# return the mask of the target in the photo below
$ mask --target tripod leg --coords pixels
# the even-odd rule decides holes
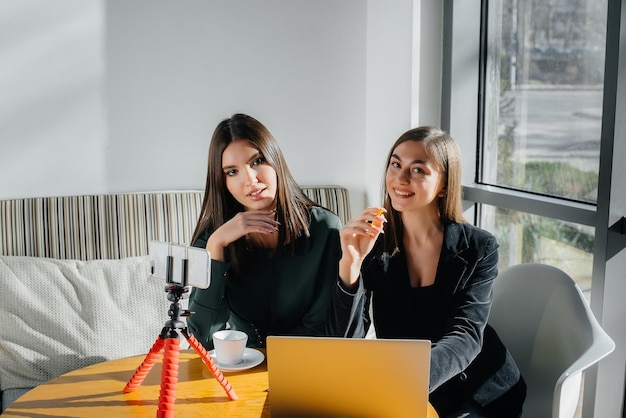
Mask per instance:
[[[188,342],[200,356],[207,367],[226,392],[230,400],[237,400],[238,398],[233,388],[221,371],[214,363],[212,359],[206,350],[193,335],[188,333],[184,328],[181,332]]]
[[[165,341],[165,348],[162,369],[160,394],[158,403],[157,418],[174,418],[174,409],[176,398],[176,387],[178,379],[179,355],[180,341],[177,335],[174,337],[170,336]]]
[[[123,390],[123,393],[127,393],[133,391],[140,386],[143,381],[157,360],[160,356],[161,351],[165,343],[163,338],[159,336],[153,345],[142,363],[137,369]]]

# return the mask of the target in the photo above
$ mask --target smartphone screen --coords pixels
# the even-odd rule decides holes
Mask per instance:
[[[151,241],[149,250],[153,268],[153,275],[166,280],[166,282],[183,286],[191,286],[201,288],[205,288],[209,287],[210,281],[210,254],[206,249],[175,244],[157,241]]]

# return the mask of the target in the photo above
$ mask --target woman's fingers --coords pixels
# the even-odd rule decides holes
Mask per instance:
[[[373,236],[377,236],[378,234],[383,232],[383,224],[387,221],[384,216],[385,208],[369,207],[364,210],[362,214],[353,219],[346,224],[346,228],[351,228],[353,234],[363,234]]]
[[[275,211],[269,210],[264,210],[260,211],[248,211],[239,213],[232,219],[239,223],[239,226],[243,235],[253,232],[266,233],[271,234],[278,231],[281,223],[274,219],[275,215]]]
[[[374,227],[369,223],[361,221],[362,222],[357,222],[353,224],[347,224],[342,230],[342,235],[350,236],[352,237],[361,236],[365,235],[371,237],[377,236],[380,231]]]
[[[381,208],[371,207],[365,209],[362,214],[349,221],[342,229],[340,235],[343,250],[348,253],[354,258],[362,258],[371,251],[379,234],[383,232],[383,225],[386,219],[383,214],[385,209]]]
[[[255,233],[272,234],[278,231],[280,226],[279,222],[275,220],[275,211],[269,210],[256,210],[252,211],[240,212],[216,230],[213,235],[213,239],[223,247],[250,233]]]
[[[340,232],[340,239],[342,251],[342,257],[340,263],[340,277],[345,284],[350,285],[354,284],[358,279],[358,273],[361,267],[361,263],[373,248],[377,238],[383,231],[383,226],[386,219],[383,215],[385,211],[384,208],[370,207],[364,210],[361,214],[347,222]]]
[[[381,228],[386,220],[386,219],[383,215],[383,214],[386,210],[381,207],[376,209],[376,214],[375,212],[376,219],[372,221],[372,225]]]

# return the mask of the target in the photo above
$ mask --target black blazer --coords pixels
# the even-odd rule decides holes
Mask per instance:
[[[520,410],[525,396],[525,385],[516,364],[492,328],[487,325],[493,295],[492,290],[493,282],[498,273],[498,245],[494,236],[488,232],[467,223],[460,224],[452,223],[444,226],[444,240],[435,282],[444,287],[445,298],[450,301],[450,313],[443,323],[442,337],[432,342],[430,381],[431,402],[439,412],[470,398],[483,407],[493,403],[514,388],[515,395],[505,403]],[[396,257],[387,258],[379,256],[364,261],[358,292],[349,299],[348,293],[341,289],[336,290],[331,319],[340,321],[343,326],[335,326],[335,331],[344,331],[345,336],[363,336],[369,324],[369,292],[376,294],[377,283],[384,283],[388,269],[398,271],[390,266]],[[398,262],[405,262],[404,257],[399,258]],[[359,308],[361,315],[354,315]],[[351,306],[351,313],[346,309]]]

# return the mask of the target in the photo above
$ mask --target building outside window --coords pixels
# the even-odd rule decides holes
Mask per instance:
[[[483,133],[478,183],[496,186],[583,203],[596,205],[602,119],[602,108],[607,1],[569,0],[554,1],[536,0],[504,0],[500,2],[489,2],[486,11],[485,50],[493,51],[485,56]],[[491,206],[482,206],[480,224],[496,233],[501,244],[501,268],[524,262],[536,262],[550,264],[562,269],[575,279],[588,297],[592,278],[594,226]]]

